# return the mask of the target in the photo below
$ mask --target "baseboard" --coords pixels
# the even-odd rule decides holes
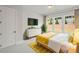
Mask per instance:
[[[0,49],[6,48],[11,46],[21,44],[25,42],[24,40],[20,41],[19,41],[15,43],[12,43],[2,47],[0,47]]]
[[[16,44],[14,43],[12,43],[5,46],[1,47],[0,48],[1,49],[6,48],[11,46]]]
[[[26,42],[23,40],[21,41],[16,42],[16,45],[21,44]]]

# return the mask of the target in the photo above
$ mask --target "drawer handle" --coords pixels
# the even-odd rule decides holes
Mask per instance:
[[[1,36],[3,34],[1,33],[0,33]]]
[[[0,21],[0,25],[2,22],[3,21]]]
[[[16,31],[13,31],[13,33],[16,33]]]

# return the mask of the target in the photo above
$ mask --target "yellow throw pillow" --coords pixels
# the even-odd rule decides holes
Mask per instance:
[[[73,43],[73,36],[70,36],[69,38],[69,42],[72,43]]]
[[[79,44],[79,29],[76,29],[74,32],[73,40],[73,44],[76,45],[78,42]]]
[[[72,43],[73,45],[73,35],[74,35],[72,31],[71,33],[68,34],[70,34],[69,37],[68,42]]]

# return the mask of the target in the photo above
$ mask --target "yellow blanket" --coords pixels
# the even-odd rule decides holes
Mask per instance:
[[[49,39],[55,35],[55,33],[51,32],[47,33],[45,33],[43,34],[37,35],[36,40],[48,45]]]

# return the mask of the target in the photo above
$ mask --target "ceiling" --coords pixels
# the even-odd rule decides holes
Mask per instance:
[[[10,5],[6,6],[9,7],[19,9],[23,8],[24,10],[28,10],[32,12],[44,15],[46,15],[57,12],[64,10],[67,10],[71,8],[77,7],[79,5],[53,5],[52,8],[50,8],[49,10],[48,5]]]

